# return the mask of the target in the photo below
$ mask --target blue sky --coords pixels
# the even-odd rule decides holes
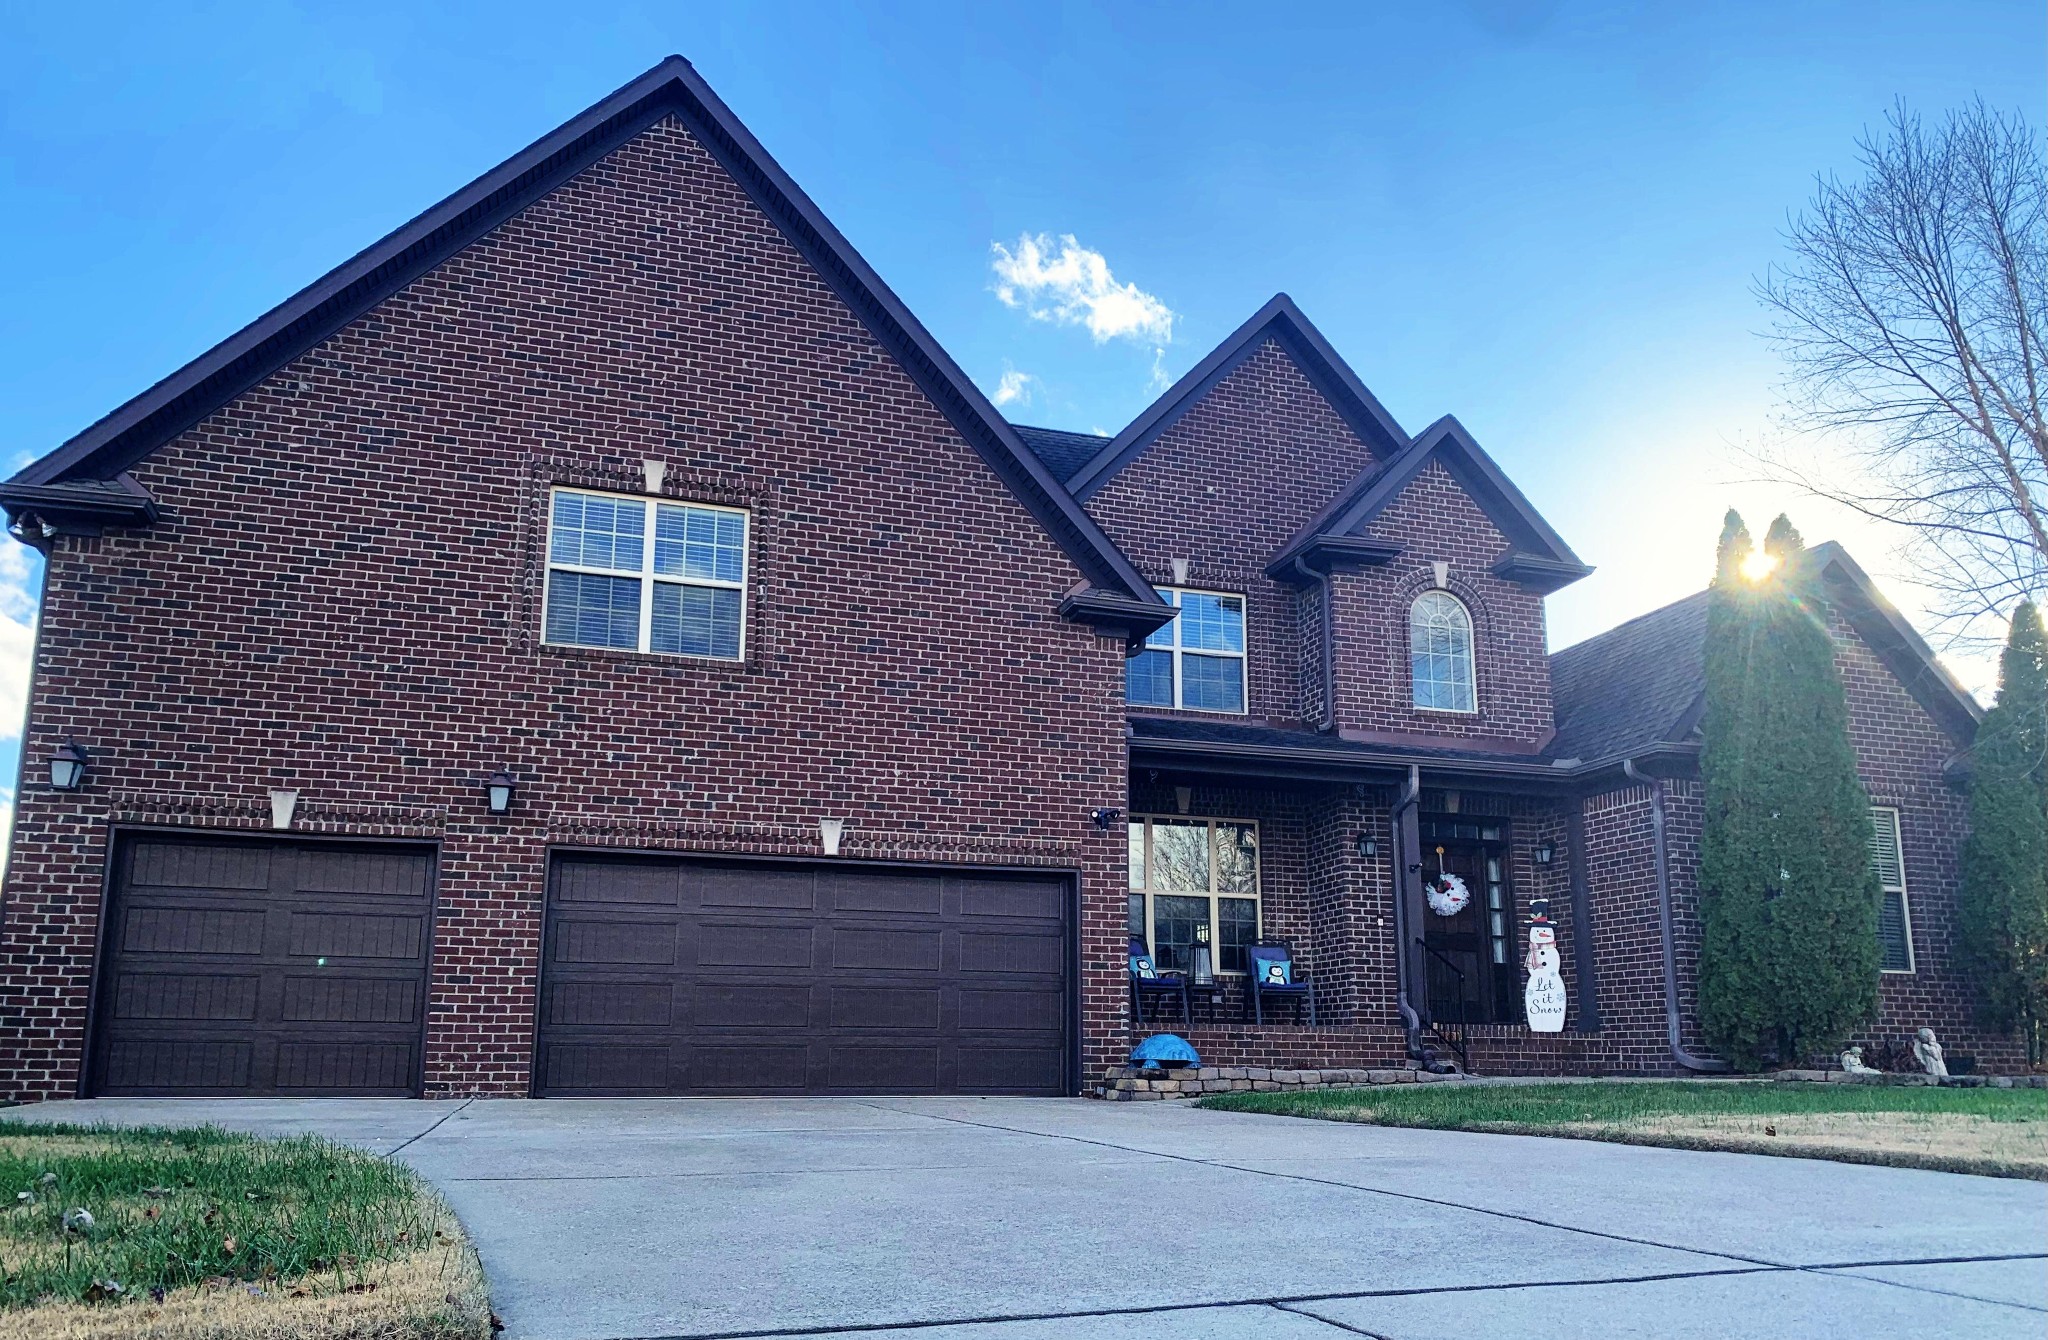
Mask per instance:
[[[1750,290],[1817,172],[1851,167],[1853,140],[1897,99],[1932,113],[1979,96],[2040,121],[2048,20],[2041,3],[1612,5],[1493,0],[1423,6],[783,4],[407,4],[10,6],[0,10],[9,77],[0,90],[0,466],[35,457],[321,273],[672,51],[689,57],[978,382],[1022,421],[1113,432],[1275,291],[1289,291],[1409,430],[1455,412],[1599,573],[1552,600],[1552,644],[1564,645],[1703,585],[1721,510],[1790,508],[1810,540],[1843,538],[1910,612],[1917,600],[1884,535],[1742,477],[1734,448],[1770,437],[1779,373]],[[36,575],[17,545],[0,565],[0,778],[11,779]],[[1984,686],[1983,662],[1958,661],[1967,681]]]

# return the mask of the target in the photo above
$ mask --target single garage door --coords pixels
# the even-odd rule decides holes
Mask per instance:
[[[261,839],[229,840],[131,836],[118,844],[99,983],[89,1092],[105,1095],[407,1095],[418,1093],[429,948],[432,940],[434,855],[431,848]]]
[[[1068,877],[563,853],[553,863],[548,905],[536,1089],[546,1095],[845,1093],[985,1093],[1057,1095],[1070,1092]]]

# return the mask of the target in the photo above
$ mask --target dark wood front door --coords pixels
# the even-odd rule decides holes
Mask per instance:
[[[1428,1005],[1433,1019],[1451,1023],[1520,1022],[1521,1012],[1517,983],[1513,902],[1507,881],[1507,844],[1458,838],[1433,838],[1424,832],[1424,881],[1435,885],[1447,871],[1462,879],[1471,897],[1463,909],[1448,917],[1426,908],[1424,938]]]
[[[136,835],[118,842],[98,986],[87,1092],[102,1095],[406,1096],[418,1093],[433,917],[434,852],[431,848],[248,838]]]
[[[542,1095],[881,1093],[1070,1094],[1069,878],[1058,874],[1011,874],[565,852],[555,859],[549,888],[535,1090]]]

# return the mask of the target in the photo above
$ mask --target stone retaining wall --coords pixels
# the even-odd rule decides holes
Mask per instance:
[[[1111,1067],[1096,1095],[1114,1101],[1153,1100],[1196,1097],[1211,1093],[1257,1091],[1271,1092],[1387,1084],[1462,1081],[1470,1077],[1460,1074],[1438,1074],[1407,1067],[1305,1070],[1228,1066],[1147,1070],[1135,1067]]]
[[[2002,1089],[2019,1088],[2048,1088],[2048,1075],[1993,1076],[1980,1075],[1952,1076],[1940,1081],[1923,1074],[1897,1073],[1863,1074],[1834,1070],[1789,1069],[1773,1072],[1770,1077],[1781,1082],[1846,1083],[1895,1087],[1934,1086],[1965,1088],[1989,1087]]]

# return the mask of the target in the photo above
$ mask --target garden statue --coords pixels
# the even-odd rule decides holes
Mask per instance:
[[[1944,1052],[1931,1028],[1923,1027],[1918,1030],[1916,1038],[1912,1045],[1913,1054],[1927,1075],[1938,1080],[1950,1077],[1944,1059]]]
[[[1844,1050],[1839,1057],[1840,1067],[1844,1073],[1854,1075],[1875,1075],[1883,1072],[1865,1063],[1862,1046],[1851,1046]]]

